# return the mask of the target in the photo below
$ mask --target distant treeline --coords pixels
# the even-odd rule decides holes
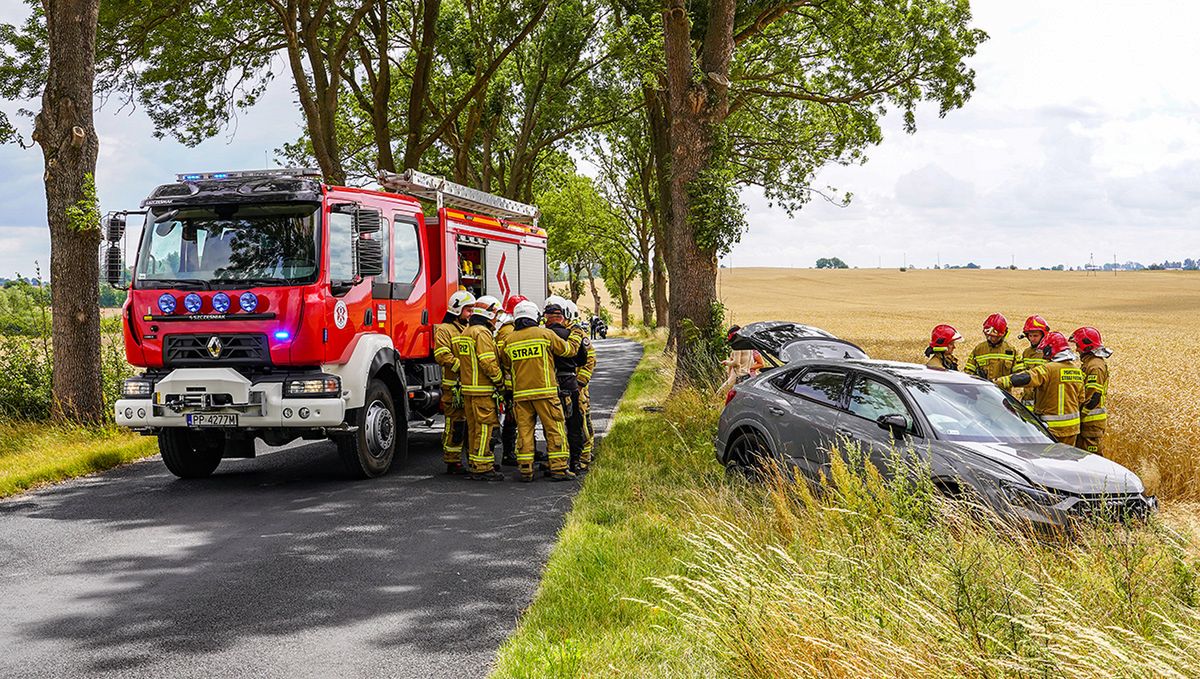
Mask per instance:
[[[35,280],[22,278],[14,279],[0,279],[0,335],[27,335],[31,336],[48,334],[50,319],[50,285]],[[99,283],[100,307],[114,308],[119,307],[124,303],[126,295],[125,291],[114,289],[106,283]]]

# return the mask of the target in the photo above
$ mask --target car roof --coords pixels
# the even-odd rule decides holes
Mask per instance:
[[[978,377],[957,371],[945,371],[932,369],[922,364],[872,359],[852,359],[844,360],[811,359],[792,362],[788,367],[799,367],[803,366],[836,368],[850,366],[865,372],[906,380],[914,380],[928,383],[977,384],[981,381]]]

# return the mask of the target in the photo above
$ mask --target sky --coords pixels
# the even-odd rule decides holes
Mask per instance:
[[[976,91],[965,107],[939,119],[935,109],[921,109],[916,134],[904,134],[896,117],[884,121],[884,143],[869,150],[866,165],[826,168],[814,183],[854,193],[849,207],[836,207],[817,198],[793,217],[770,205],[755,188],[744,191],[749,230],[723,263],[728,266],[812,267],[818,257],[839,257],[854,267],[951,264],[1034,267],[1134,260],[1146,263],[1200,256],[1200,86],[1200,43],[1193,30],[1200,22],[1200,4],[1155,0],[1138,4],[1065,0],[1043,2],[989,0],[973,2],[974,24],[991,35],[970,64],[976,71]],[[100,151],[97,179],[102,211],[136,207],[151,189],[185,171],[262,168],[275,149],[302,133],[301,118],[286,76],[276,81],[254,110],[240,114],[233,128],[193,149],[153,135],[153,127],[142,112],[111,99],[96,114]],[[33,273],[35,260],[48,270],[49,248],[39,150],[0,145],[0,277]],[[0,0],[0,22],[20,21],[25,11],[17,0]],[[0,102],[11,118],[19,107],[37,109],[36,102]],[[18,120],[27,138],[32,120]]]

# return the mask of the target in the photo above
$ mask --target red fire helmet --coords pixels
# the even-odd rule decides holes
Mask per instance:
[[[1050,332],[1045,335],[1043,340],[1039,345],[1039,349],[1041,349],[1045,357],[1049,359],[1061,352],[1067,350],[1069,347],[1067,338],[1061,332]]]
[[[962,337],[954,327],[946,324],[941,324],[933,328],[931,335],[930,348],[937,349],[946,349],[951,343],[961,341]]]
[[[1032,331],[1040,331],[1044,333],[1050,332],[1049,326],[1047,321],[1039,315],[1032,315],[1026,319],[1023,329],[1023,333],[1028,333]]]
[[[528,300],[527,296],[519,295],[515,295],[508,298],[505,303],[504,308],[505,313],[511,316],[515,314],[515,307],[520,303]]]
[[[987,317],[983,325],[983,331],[985,335],[995,338],[1002,338],[1006,336],[1008,332],[1008,326],[1007,319],[1001,313],[994,313]]]
[[[1092,327],[1081,327],[1074,331],[1070,337],[1070,341],[1075,342],[1079,349],[1085,352],[1090,352],[1103,346],[1101,336],[1098,330]]]

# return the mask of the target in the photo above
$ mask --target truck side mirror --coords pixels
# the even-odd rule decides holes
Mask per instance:
[[[104,252],[104,260],[103,269],[105,281],[111,286],[115,288],[121,287],[123,275],[123,260],[121,248],[114,243],[107,246]]]
[[[113,213],[106,218],[105,240],[111,243],[115,243],[123,238],[126,228],[126,215],[118,213]]]
[[[382,244],[378,241],[370,239],[372,235],[381,231],[382,225],[382,215],[380,211],[359,206],[353,213],[354,249],[357,275],[363,278],[382,274],[383,270]]]

